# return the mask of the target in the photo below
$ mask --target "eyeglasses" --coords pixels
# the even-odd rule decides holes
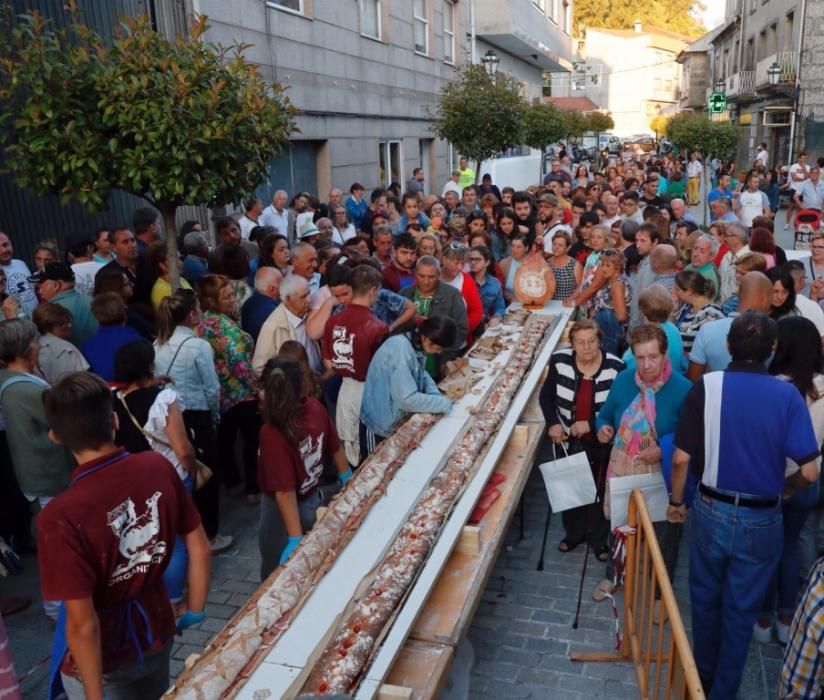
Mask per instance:
[[[466,244],[459,242],[452,242],[448,244],[447,248],[451,250],[464,250],[467,248]]]
[[[485,262],[485,259],[482,257],[475,257],[473,256],[468,258],[469,263],[476,263],[480,262],[481,263]]]
[[[812,248],[810,249],[816,250],[820,250],[824,249],[824,245],[814,245],[810,247]]]

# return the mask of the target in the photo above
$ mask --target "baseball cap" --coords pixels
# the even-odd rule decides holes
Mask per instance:
[[[545,193],[540,196],[538,200],[539,203],[546,203],[553,207],[557,207],[559,203],[557,198],[554,194]]]
[[[312,222],[308,222],[301,228],[300,235],[300,239],[308,238],[309,237],[319,235],[320,231],[316,225]]]
[[[75,282],[75,277],[74,272],[68,264],[60,262],[52,262],[46,264],[42,270],[36,272],[32,275],[28,277],[28,281],[33,284],[39,284],[45,281],[49,280],[69,282]]]
[[[452,176],[459,176],[461,175],[461,171],[459,170],[453,170],[452,172]]]

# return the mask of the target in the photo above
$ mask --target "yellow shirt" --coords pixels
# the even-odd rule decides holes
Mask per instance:
[[[172,291],[170,282],[161,278],[158,278],[153,285],[151,293],[151,302],[154,309],[158,310],[163,299],[171,295]],[[179,279],[180,288],[191,290],[192,288],[188,281],[182,277]]]
[[[460,177],[459,184],[462,189],[474,184],[475,184],[475,178],[476,176],[475,171],[467,167],[467,168],[460,171]]]

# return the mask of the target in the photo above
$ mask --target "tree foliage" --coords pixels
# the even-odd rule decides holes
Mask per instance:
[[[490,77],[483,66],[470,64],[459,70],[455,80],[447,83],[441,90],[441,95],[434,112],[430,111],[429,115],[433,122],[431,129],[438,137],[449,141],[465,156],[478,164],[522,142],[524,116],[527,106],[519,91],[517,84],[511,79],[501,75]]]
[[[187,36],[170,41],[154,31],[147,16],[124,18],[110,47],[96,33],[81,23],[75,9],[75,23],[58,30],[35,13],[19,17],[16,24],[4,23],[0,32],[0,142],[5,154],[5,172],[10,173],[18,185],[38,193],[55,192],[65,202],[74,199],[93,212],[102,210],[112,189],[121,189],[142,197],[157,207],[165,219],[171,253],[174,241],[174,211],[187,202],[219,205],[237,201],[252,192],[267,176],[269,160],[286,144],[295,127],[294,110],[279,85],[268,85],[243,57],[244,45],[216,46],[205,43],[206,17],[199,17]]]
[[[610,114],[594,111],[586,115],[585,118],[587,129],[597,135],[610,130],[614,128],[614,121]]]
[[[739,137],[738,128],[730,122],[713,121],[704,115],[688,112],[682,112],[671,117],[668,121],[666,127],[666,134],[670,141],[686,152],[698,151],[706,156],[717,156],[723,158],[730,156],[736,149]]]
[[[615,29],[632,29],[635,21],[640,20],[644,23],[684,34],[691,37],[697,37],[708,31],[698,17],[706,8],[705,4],[699,0],[621,0],[617,2],[604,2],[604,0],[575,0],[573,8],[574,31],[576,34],[587,27]]]
[[[569,110],[564,112],[564,116],[565,134],[567,138],[580,138],[590,129],[588,119],[582,112]]]
[[[524,143],[536,149],[542,150],[566,136],[565,113],[552,104],[540,102],[534,102],[527,106],[524,116]]]

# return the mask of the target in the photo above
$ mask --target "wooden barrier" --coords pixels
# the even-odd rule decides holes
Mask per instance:
[[[635,531],[628,536],[624,586],[623,642],[619,651],[611,653],[571,653],[571,661],[594,662],[630,662],[634,664],[641,699],[688,698],[696,700],[705,696],[679,610],[642,492],[635,489],[629,501],[628,524]]]

